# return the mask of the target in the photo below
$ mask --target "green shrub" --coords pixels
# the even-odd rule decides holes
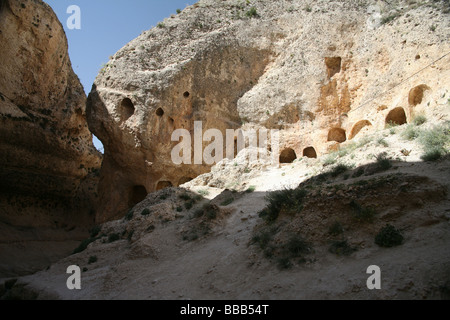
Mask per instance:
[[[376,157],[376,172],[380,172],[385,171],[391,168],[392,166],[391,160],[385,157],[387,156],[383,153]]]
[[[90,231],[90,237],[93,238],[97,237],[99,234],[101,230],[101,226],[97,225],[93,227]]]
[[[124,219],[128,221],[132,220],[134,214],[133,210],[131,210],[125,215]]]
[[[363,207],[357,202],[354,200],[350,201],[350,206],[353,212],[354,219],[359,222],[372,222],[376,214],[375,210],[371,208]]]
[[[97,256],[90,256],[88,262],[88,264],[90,264],[94,263],[98,261]]]
[[[120,240],[120,235],[116,233],[112,233],[114,234],[110,234],[108,237],[108,243],[110,243]]]
[[[146,216],[151,214],[151,211],[147,208],[146,208],[142,210],[141,214],[142,216]]]
[[[192,209],[194,205],[194,201],[191,200],[187,202],[186,201],[185,206],[186,210],[188,210]]]
[[[350,167],[344,164],[340,164],[336,166],[330,171],[330,175],[334,178],[342,174],[343,173],[347,172],[350,168]]]
[[[221,206],[227,206],[234,202],[234,198],[233,197],[229,197],[225,199],[221,204]]]
[[[421,158],[425,161],[435,161],[441,158],[447,154],[449,149],[450,139],[450,127],[448,123],[444,124],[446,125],[436,126],[429,130],[424,131],[420,134],[419,141],[423,148],[424,153]]]
[[[402,235],[398,229],[391,225],[388,225],[383,228],[380,231],[376,236],[375,239],[375,243],[381,247],[392,247],[397,246],[402,244],[404,239]]]
[[[209,191],[205,190],[200,190],[196,191],[202,196],[204,196],[204,197],[209,195],[210,194]]]
[[[377,141],[378,145],[385,147],[389,147],[389,145],[387,141],[383,138],[379,138]]]
[[[176,13],[179,14],[183,11],[180,9],[176,9]]]
[[[342,234],[344,231],[343,227],[341,223],[336,221],[334,224],[329,227],[328,233],[331,235],[336,236]]]
[[[177,212],[182,212],[183,210],[184,209],[180,206],[179,205],[176,209]]]
[[[352,247],[348,244],[347,240],[342,240],[340,241],[333,241],[329,248],[329,252],[330,252],[337,255],[343,255],[347,256],[352,254],[356,249]]]
[[[256,186],[251,186],[244,192],[247,193],[252,193],[256,190]]]
[[[76,254],[85,251],[88,246],[88,245],[97,240],[99,239],[97,238],[90,238],[83,240],[78,247],[74,250],[72,254]]]
[[[262,218],[267,222],[271,222],[275,221],[278,217],[280,213],[296,214],[301,212],[302,208],[302,204],[304,199],[307,194],[306,190],[296,188],[298,189],[288,189],[277,191],[272,192],[268,194],[265,198],[269,203],[267,207],[260,212],[259,215]]]
[[[277,265],[280,270],[285,270],[289,269],[293,267],[293,265],[290,258],[286,257],[281,257],[277,259]]]
[[[189,194],[185,193],[184,193],[180,195],[179,198],[185,201],[188,201],[192,199],[192,198]]]
[[[427,118],[423,115],[418,115],[420,116],[416,116],[413,121],[414,125],[419,126],[427,122]]]
[[[254,7],[251,8],[247,11],[245,15],[250,18],[256,17],[255,18],[259,16],[257,12],[257,9]]]
[[[414,140],[419,137],[420,133],[419,127],[418,129],[417,126],[412,124],[409,124],[404,131],[403,131],[401,136],[405,139],[410,141]]]

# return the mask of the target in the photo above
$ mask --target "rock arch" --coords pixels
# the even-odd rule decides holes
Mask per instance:
[[[340,143],[342,143],[346,141],[347,139],[345,130],[341,128],[334,128],[330,130],[328,134],[328,141],[334,141]]]
[[[354,138],[364,127],[368,126],[372,126],[371,122],[367,120],[362,120],[358,122],[353,126],[353,127],[350,134],[349,139],[350,140]]]
[[[386,118],[386,124],[389,124],[402,125],[406,123],[407,123],[407,119],[405,111],[402,107],[398,107],[390,111]]]
[[[280,163],[290,163],[295,162],[293,161],[297,159],[297,156],[295,152],[292,148],[286,148],[281,152],[280,157],[279,159]]]
[[[303,150],[303,155],[304,157],[313,158],[317,158],[317,154],[315,148],[313,147],[308,147]]]
[[[421,104],[423,100],[425,90],[431,90],[429,89],[431,88],[426,85],[422,84],[422,85],[417,86],[410,90],[408,99],[409,105],[414,106]]]
[[[173,187],[173,184],[169,181],[159,181],[156,186],[156,191],[161,190],[167,188]]]

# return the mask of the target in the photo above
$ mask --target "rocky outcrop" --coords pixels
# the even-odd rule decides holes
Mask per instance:
[[[313,3],[306,1],[248,2],[204,0],[163,21],[150,31],[146,31],[115,54],[98,76],[88,101],[88,121],[92,130],[105,144],[105,161],[101,174],[100,194],[101,202],[97,218],[102,221],[122,216],[148,193],[169,186],[176,186],[210,170],[209,165],[177,165],[172,162],[170,153],[175,144],[170,138],[174,129],[184,128],[192,132],[195,120],[203,121],[203,132],[212,127],[223,131],[248,126],[281,130],[280,162],[291,162],[300,156],[317,157],[339,148],[340,144],[364,131],[382,128],[389,122],[410,121],[419,114],[435,117],[448,114],[446,101],[439,100],[447,90],[449,56],[440,59],[450,49],[446,36],[448,32],[448,5],[444,2],[425,2],[420,4],[398,1],[389,3],[370,1],[318,1]]]
[[[13,1],[2,0],[0,8],[0,145],[0,219],[2,255],[0,259],[2,271],[12,269],[15,263],[23,267],[23,272],[29,271],[26,259],[32,257],[36,263],[41,256],[41,263],[49,263],[48,257],[55,255],[55,247],[47,243],[47,250],[41,248],[46,241],[62,241],[77,238],[74,233],[77,227],[92,224],[101,155],[95,150],[85,116],[85,94],[78,78],[73,72],[68,54],[68,46],[63,27],[50,7],[42,1],[31,0]],[[18,241],[41,242],[41,246],[34,244],[18,250]],[[56,230],[71,231],[63,235]]]

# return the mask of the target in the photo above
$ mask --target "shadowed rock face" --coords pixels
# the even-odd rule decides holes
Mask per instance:
[[[202,121],[203,132],[209,129],[218,129],[226,137],[226,129],[238,129],[241,125],[241,120],[237,111],[237,102],[241,95],[251,88],[251,83],[260,77],[269,61],[270,51],[240,47],[235,42],[211,48],[205,48],[188,62],[181,66],[176,71],[159,70],[154,73],[158,77],[169,77],[162,83],[146,82],[146,74],[137,75],[130,65],[126,64],[116,71],[125,78],[134,75],[133,81],[141,82],[138,86],[140,90],[130,90],[130,85],[125,81],[112,87],[106,87],[98,80],[88,99],[88,118],[91,129],[104,143],[105,153],[100,185],[100,203],[98,221],[102,222],[122,216],[132,207],[145,198],[146,194],[166,187],[176,186],[210,170],[210,165],[176,165],[172,162],[171,155],[172,149],[179,143],[170,141],[173,131],[177,129],[185,129],[190,131],[194,147],[194,121]],[[210,143],[203,143],[204,148]]]
[[[77,226],[87,226],[93,222],[92,212],[96,195],[97,175],[101,162],[101,155],[95,150],[85,116],[85,94],[78,78],[73,72],[68,54],[67,40],[61,24],[50,7],[41,1],[3,1],[0,6],[0,128],[0,226],[18,226],[28,228],[73,228]],[[51,239],[46,235],[41,236],[40,240]],[[2,236],[1,241],[7,241],[6,236]]]

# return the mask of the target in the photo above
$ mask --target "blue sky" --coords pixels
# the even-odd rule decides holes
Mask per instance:
[[[183,9],[188,5],[194,4],[197,0],[93,0],[43,0],[52,7],[64,27],[69,43],[69,53],[74,71],[78,76],[88,95],[96,76],[104,63],[108,62],[109,58],[130,41],[140,35],[143,31],[148,30],[164,19],[172,14],[176,14],[176,9]],[[67,28],[67,20],[73,15],[67,12],[68,6],[75,5],[81,9],[81,30]],[[102,148],[101,143],[94,137],[94,143],[98,149]]]

